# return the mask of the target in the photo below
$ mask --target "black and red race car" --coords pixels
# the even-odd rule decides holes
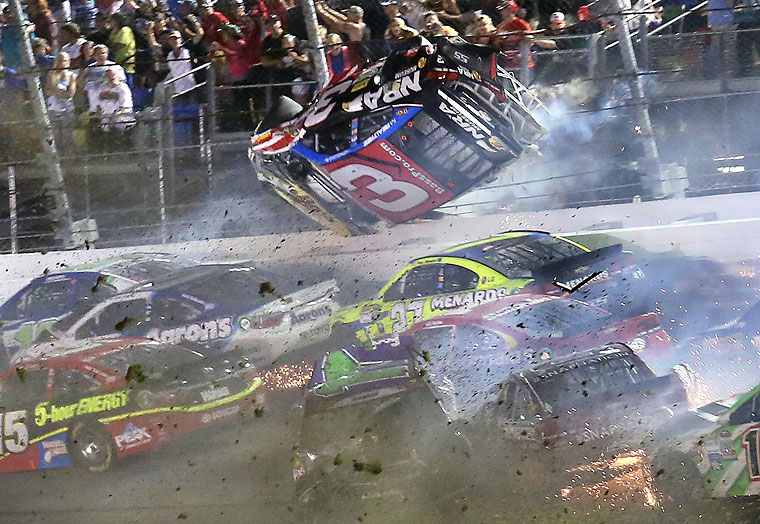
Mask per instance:
[[[344,234],[365,231],[381,220],[395,225],[425,215],[491,177],[545,132],[534,116],[547,108],[510,73],[497,66],[499,51],[469,43],[457,37],[436,39],[434,43],[420,37],[409,40],[386,58],[365,67],[358,66],[335,77],[305,110],[290,100],[282,102],[254,135],[249,152],[259,181],[323,226]]]
[[[21,362],[5,370],[0,377],[0,404],[4,409],[2,416],[2,454],[0,458],[0,472],[75,466],[91,471],[106,471],[114,459],[138,453],[169,442],[180,436],[240,415],[245,411],[263,408],[263,396],[257,390],[263,381],[244,356],[230,353],[208,357],[189,345],[170,344],[144,339],[109,338],[90,340],[62,356]]]

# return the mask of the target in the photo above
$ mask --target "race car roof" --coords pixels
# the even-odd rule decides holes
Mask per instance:
[[[65,345],[57,342],[43,342],[19,352],[19,357],[9,369],[13,369],[18,365],[29,366],[38,365],[44,362],[46,366],[52,366],[60,359],[73,358],[77,360],[83,360],[96,357],[117,351],[122,351],[138,345],[145,345],[158,346],[162,343],[143,338],[104,336],[106,337],[90,338],[66,343]]]
[[[623,356],[629,356],[635,359],[640,367],[647,367],[636,355],[635,352],[623,343],[609,344],[601,348],[593,349],[541,362],[521,371],[520,375],[528,379],[529,381],[540,380],[548,374],[554,372],[559,372],[586,364],[600,361],[611,358],[619,358]]]

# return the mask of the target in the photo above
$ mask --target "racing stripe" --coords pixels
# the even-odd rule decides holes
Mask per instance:
[[[139,411],[98,419],[101,423],[106,423],[124,419],[125,418],[165,412],[196,412],[210,409],[241,399],[250,394],[261,385],[262,381],[260,378],[256,378],[250,387],[234,395],[207,403],[191,406],[174,406],[155,408]]]

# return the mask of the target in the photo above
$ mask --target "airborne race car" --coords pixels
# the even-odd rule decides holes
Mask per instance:
[[[470,44],[459,38],[438,38],[434,44],[421,37],[408,41],[406,47],[373,64],[352,69],[334,78],[309,107],[295,116],[300,107],[280,108],[280,115],[269,118],[259,126],[268,130],[253,136],[249,153],[259,180],[312,219],[343,235],[369,230],[379,219],[394,224],[420,217],[493,176],[545,132],[532,115],[546,108],[514,76],[497,66],[498,52],[486,47]]]

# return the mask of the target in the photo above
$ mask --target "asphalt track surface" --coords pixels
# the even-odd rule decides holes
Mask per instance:
[[[212,427],[151,451],[119,461],[106,473],[85,473],[73,469],[43,470],[3,475],[3,488],[0,492],[0,523],[155,523],[176,522],[217,523],[269,523],[310,522],[315,523],[380,522],[521,524],[526,522],[575,524],[598,523],[675,524],[696,522],[746,524],[760,523],[760,500],[671,500],[662,509],[648,509],[636,504],[614,504],[596,501],[570,503],[538,490],[531,491],[533,478],[520,479],[521,493],[510,492],[502,477],[488,477],[457,494],[428,492],[427,498],[403,501],[389,507],[370,501],[352,501],[345,514],[302,514],[294,497],[290,460],[296,440],[295,422],[287,415],[287,406],[298,401],[297,391],[283,394],[260,418],[249,413],[226,424]],[[309,281],[338,278],[344,304],[371,297],[410,257],[428,254],[428,250],[420,245],[389,251],[370,262],[363,255],[353,264],[335,264],[314,259],[276,263],[277,272]],[[302,357],[312,360],[328,347],[313,347]],[[683,315],[681,310],[664,311],[663,317]],[[516,470],[504,471],[504,477],[514,476]],[[716,301],[737,297],[715,296]],[[452,480],[459,472],[451,471]]]

